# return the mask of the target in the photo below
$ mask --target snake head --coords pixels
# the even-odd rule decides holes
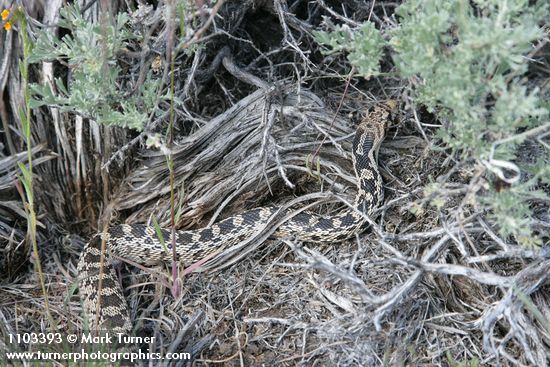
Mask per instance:
[[[354,143],[354,150],[357,155],[361,156],[370,152],[377,158],[379,148],[385,136],[385,132],[390,113],[393,108],[388,104],[378,104],[369,111],[368,111],[358,127],[356,137]]]

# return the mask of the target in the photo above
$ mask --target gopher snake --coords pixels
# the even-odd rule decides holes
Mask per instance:
[[[129,333],[132,328],[127,305],[112,262],[112,255],[125,258],[141,264],[152,265],[162,261],[171,261],[172,255],[165,252],[156,234],[154,227],[137,224],[123,224],[110,228],[105,237],[107,252],[104,259],[104,269],[100,272],[102,235],[98,234],[86,245],[80,257],[78,268],[81,295],[85,314],[92,323],[97,320],[100,329],[121,333]],[[383,199],[382,181],[377,164],[378,149],[384,137],[385,126],[389,113],[383,106],[376,106],[364,119],[358,127],[354,138],[352,154],[358,189],[354,205],[355,210],[345,210],[333,217],[323,217],[307,212],[302,212],[280,225],[274,233],[274,237],[292,237],[298,240],[316,242],[329,242],[347,239],[362,229],[367,221],[361,211],[369,217]],[[178,258],[186,264],[194,263],[214,253],[232,246],[252,236],[280,207],[264,207],[250,210],[238,215],[223,220],[206,228],[193,231],[175,231]],[[162,234],[170,251],[171,231],[162,229]]]

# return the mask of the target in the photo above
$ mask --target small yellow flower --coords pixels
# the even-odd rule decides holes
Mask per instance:
[[[7,31],[9,31],[11,28],[12,27],[10,22],[9,21],[4,24],[4,29]]]
[[[10,13],[9,10],[5,9],[4,9],[0,15],[1,15],[2,20],[6,20]]]

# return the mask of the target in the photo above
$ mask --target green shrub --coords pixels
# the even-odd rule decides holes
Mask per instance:
[[[354,32],[346,25],[340,26],[336,26],[334,31],[330,33],[316,31],[314,33],[318,42],[328,45],[332,49],[324,51],[326,55],[344,51],[348,51],[348,60],[358,68],[358,72],[366,77],[374,76],[379,74],[379,60],[382,56],[384,42],[381,36],[372,23],[365,23]]]
[[[526,55],[532,50],[535,42],[545,35],[540,25],[548,14],[548,7],[543,1],[533,2],[521,0],[444,0],[409,0],[395,10],[399,23],[396,28],[382,30],[389,40],[385,45],[390,49],[398,74],[404,78],[410,78],[416,103],[423,105],[436,114],[445,125],[437,133],[444,147],[458,153],[463,162],[483,165],[486,169],[486,177],[492,180],[503,180],[512,185],[510,190],[499,192],[489,187],[490,192],[478,193],[491,210],[491,215],[499,226],[501,235],[506,236],[513,235],[521,244],[532,245],[541,243],[530,231],[531,208],[527,199],[547,196],[541,192],[534,195],[533,190],[539,180],[548,180],[547,157],[531,175],[537,182],[520,183],[520,175],[528,170],[515,161],[517,147],[531,131],[535,133],[537,128],[547,123],[549,104],[543,104],[537,88],[531,88],[524,76],[527,71],[529,59]],[[357,30],[345,29],[351,35],[343,35],[341,27],[334,33],[317,33],[316,39],[337,51],[364,52],[372,59],[365,61],[358,57],[349,58],[363,75],[370,76],[378,70],[370,71],[379,61],[381,55],[378,43],[360,41],[363,27]],[[359,43],[372,48],[366,51],[356,47]]]
[[[78,6],[66,6],[61,11],[61,19],[58,25],[70,31],[62,39],[58,39],[48,32],[42,32],[37,39],[29,60],[31,62],[58,61],[67,65],[71,71],[70,82],[67,87],[60,78],[56,78],[55,83],[58,95],[47,85],[33,85],[32,90],[39,99],[34,101],[33,107],[44,105],[56,105],[63,111],[72,111],[106,125],[120,126],[141,130],[148,119],[148,114],[155,108],[158,98],[158,82],[148,77],[139,90],[127,95],[119,87],[121,70],[116,57],[128,46],[129,41],[137,38],[127,27],[128,18],[126,13],[119,13],[114,26],[108,23],[104,30],[83,19]]]

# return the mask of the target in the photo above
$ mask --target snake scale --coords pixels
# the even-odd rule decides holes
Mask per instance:
[[[172,255],[164,250],[156,234],[154,227],[140,224],[122,224],[110,228],[105,235],[99,234],[92,238],[81,254],[78,265],[79,288],[85,315],[92,324],[103,330],[128,334],[132,328],[127,304],[113,264],[115,256],[145,265],[157,264],[161,261],[172,261]],[[272,236],[280,238],[284,237],[313,242],[331,242],[346,239],[361,231],[367,222],[363,213],[370,217],[383,199],[382,179],[378,169],[377,158],[380,145],[384,137],[389,111],[383,105],[373,107],[357,128],[353,144],[352,158],[357,179],[357,192],[353,209],[348,209],[330,217],[324,217],[308,212],[301,212],[279,226]],[[228,248],[253,235],[279,208],[275,207],[263,207],[250,210],[218,222],[208,227],[192,231],[175,231],[176,251],[180,261],[187,265],[198,261],[216,252]],[[171,251],[171,230],[162,230],[162,235]],[[102,239],[106,241],[106,253],[101,263]]]

